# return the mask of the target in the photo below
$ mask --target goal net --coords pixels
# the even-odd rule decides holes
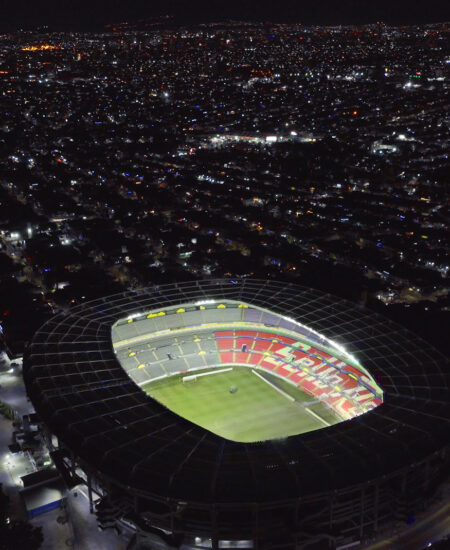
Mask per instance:
[[[197,375],[190,375],[182,378],[182,382],[185,383],[193,382],[197,381]]]

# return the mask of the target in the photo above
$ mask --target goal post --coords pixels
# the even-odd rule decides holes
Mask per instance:
[[[233,366],[229,368],[221,369],[215,369],[211,371],[204,373],[197,374],[185,376],[181,379],[183,383],[191,381],[195,381],[199,378],[202,377],[221,373],[228,372],[233,370]]]

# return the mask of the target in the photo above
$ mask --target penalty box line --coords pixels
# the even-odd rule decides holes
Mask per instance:
[[[295,399],[291,396],[279,388],[271,382],[269,381],[260,374],[254,370],[252,370],[252,372],[267,384],[270,386],[290,401],[295,403]]]
[[[205,376],[227,372],[233,370],[233,367],[230,368],[222,369],[209,372],[205,373],[197,374],[186,376],[182,378],[183,382],[189,381],[190,380],[194,380],[200,377]]]

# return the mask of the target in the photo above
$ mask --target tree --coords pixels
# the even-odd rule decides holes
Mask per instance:
[[[41,547],[43,540],[42,528],[34,526],[27,521],[16,519],[10,520],[8,513],[9,500],[8,496],[4,493],[0,483],[0,550],[16,550],[22,548],[28,550],[37,550]]]
[[[0,550],[16,550],[19,548],[25,548],[28,550],[38,550],[41,546],[43,539],[42,528],[34,526],[29,522],[21,520],[12,520],[9,524],[3,523],[0,527]]]

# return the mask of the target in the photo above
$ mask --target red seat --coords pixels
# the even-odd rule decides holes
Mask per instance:
[[[277,368],[277,373],[282,375],[286,377],[289,377],[290,373],[291,374],[289,370],[282,366],[281,366]]]
[[[262,367],[268,370],[273,370],[275,369],[277,365],[272,363],[270,363],[264,359],[260,365]]]
[[[325,401],[331,408],[335,409],[335,407],[336,403],[342,398],[339,396],[337,397],[329,397],[325,399]]]
[[[351,372],[357,376],[360,377],[360,376],[364,376],[363,372],[362,372],[356,368],[349,364],[346,364],[345,367],[343,367],[345,371],[350,372]]]
[[[303,380],[302,385],[302,389],[308,393],[312,394],[313,395],[316,388],[313,382],[307,380]]]
[[[233,355],[235,355],[235,362],[238,363],[246,363],[248,358],[249,354],[244,352],[237,352]]]
[[[255,353],[250,353],[249,356],[249,361],[248,361],[250,364],[257,365],[263,356],[261,355],[263,354]]]
[[[271,343],[270,340],[266,340],[256,339],[254,343],[253,349],[259,351],[267,351]]]
[[[302,350],[295,350],[294,352],[294,356],[296,360],[300,360],[305,358],[310,360],[313,361],[314,366],[320,364],[320,360],[314,357],[312,357],[307,353],[306,353]]]
[[[287,345],[292,345],[296,343],[296,340],[283,335],[277,337],[283,343]]]
[[[359,385],[357,381],[356,381],[352,378],[347,376],[346,379],[343,380],[343,385],[345,389],[353,389],[358,387]]]
[[[234,363],[233,352],[221,352],[220,355],[221,362],[225,364]]]
[[[306,375],[306,374],[301,372],[291,374],[291,377],[289,378],[297,384],[301,382]]]
[[[272,339],[270,340],[274,339],[278,340],[279,338],[280,337],[276,334],[268,332],[263,332],[259,331],[259,335],[265,338]]]
[[[233,349],[235,346],[234,340],[231,338],[221,338],[216,340],[219,350],[226,350]]]
[[[238,349],[242,349],[243,345],[245,345],[248,347],[246,348],[251,348],[253,343],[254,339],[250,338],[242,337],[243,336],[236,338],[235,343],[235,348]]]
[[[345,400],[341,406],[341,407],[345,412],[349,412],[353,407],[353,404],[349,401]]]
[[[325,360],[329,360],[333,358],[333,356],[321,350],[314,349],[314,353],[315,353],[320,356]]]
[[[275,353],[285,347],[284,345],[272,342],[271,346],[270,346],[269,350],[271,353]]]
[[[237,337],[244,336],[253,338],[257,336],[258,332],[257,331],[243,330],[238,330],[234,332]]]

